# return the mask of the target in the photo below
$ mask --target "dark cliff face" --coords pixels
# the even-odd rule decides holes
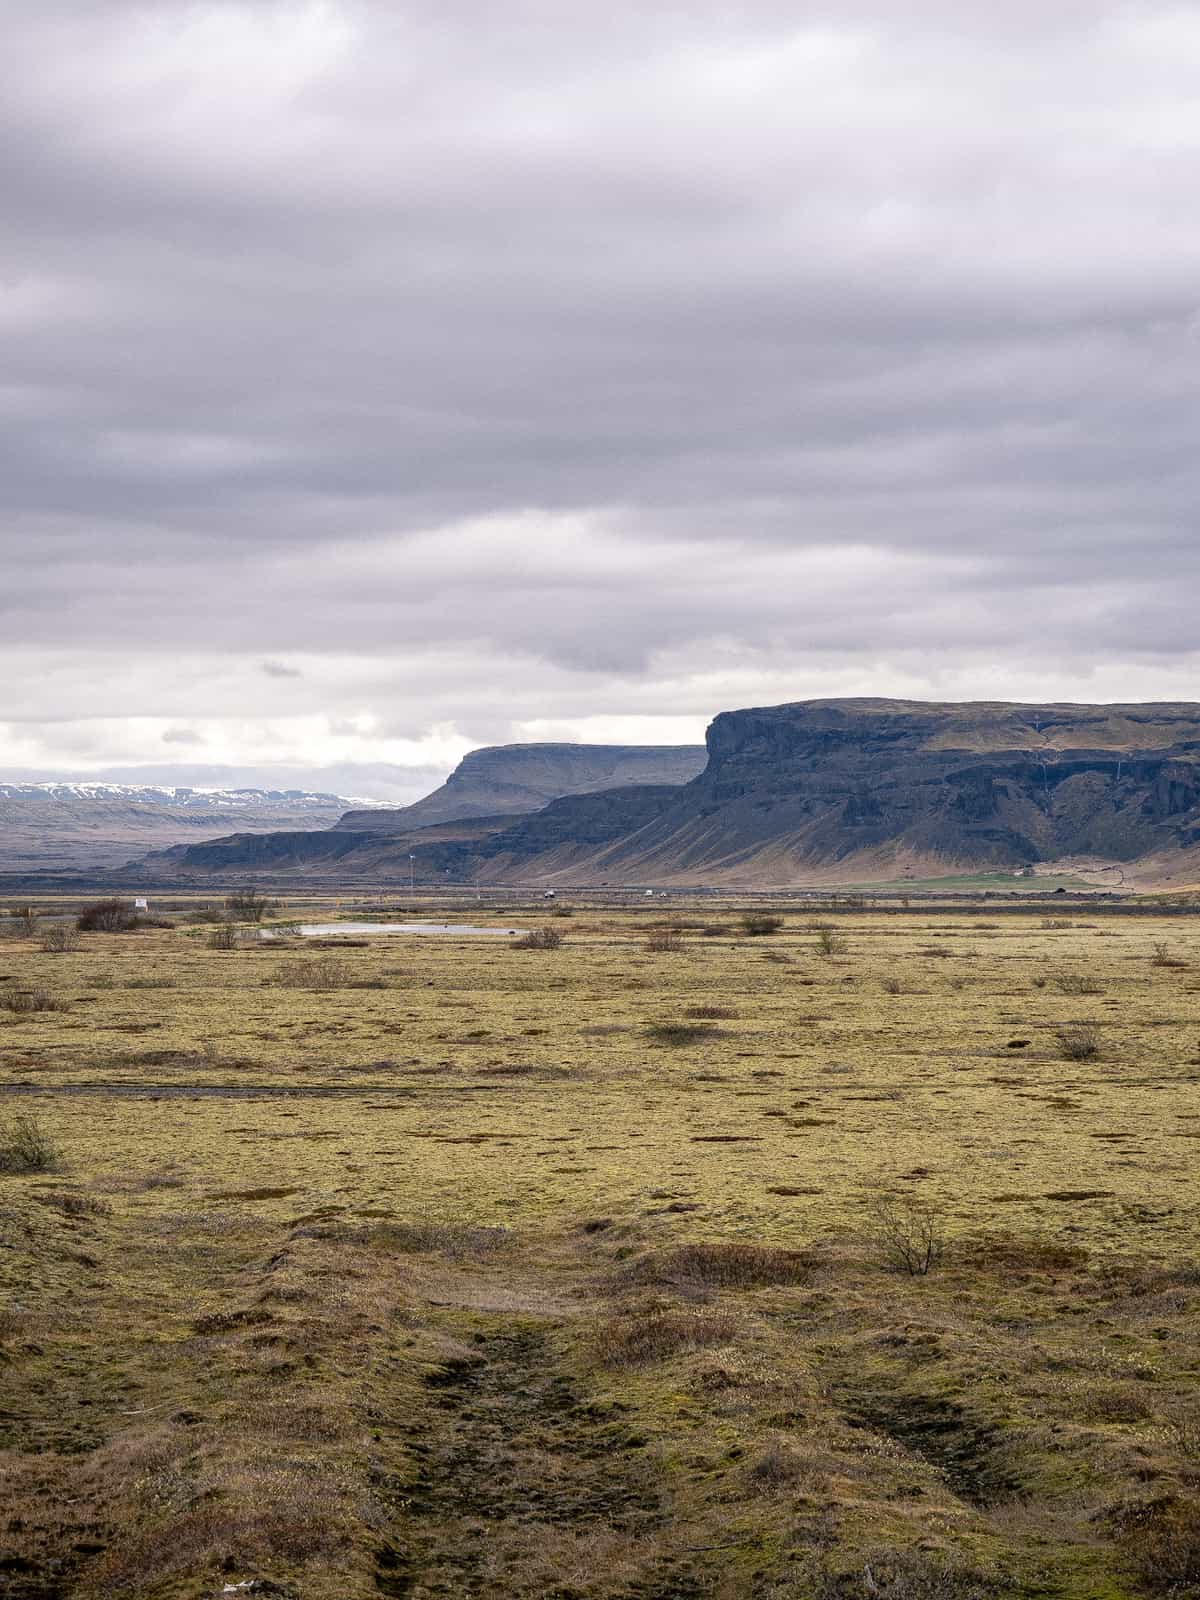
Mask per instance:
[[[901,702],[833,700],[722,714],[710,725],[708,766],[638,843],[649,856],[695,846],[703,823],[720,832],[701,853],[714,861],[781,847],[795,864],[824,864],[871,852],[910,852],[961,864],[1017,865],[1069,855],[1099,855],[1119,862],[1200,843],[1200,706],[941,705]]]
[[[348,812],[335,826],[357,832],[397,833],[446,821],[503,814],[508,815],[537,811],[559,797],[634,785],[683,785],[702,771],[707,756],[703,746],[666,747],[533,744],[483,748],[469,753],[442,787],[413,805],[395,810]]]
[[[237,844],[264,867],[276,859],[317,863],[322,872],[407,877],[410,851],[425,881],[791,884],[816,880],[900,877],[915,861],[927,872],[1010,867],[1074,857],[1124,864],[1200,849],[1200,706],[1090,706],[982,704],[942,705],[891,701],[810,701],[722,714],[710,726],[705,769],[686,784],[622,786],[559,798],[534,814],[416,830],[390,837],[346,829]],[[187,853],[194,864],[236,865],[237,850],[206,846]]]
[[[590,869],[609,880],[801,882],[807,873],[838,868],[887,877],[889,863],[920,859],[951,871],[965,867],[1015,867],[1074,855],[1120,862],[1200,846],[1200,707],[1188,705],[1095,706],[925,703],[847,699],[721,713],[709,727],[707,767],[678,791],[645,790],[624,829],[595,837],[594,818],[566,799],[552,808],[555,840],[548,839],[549,811],[506,831],[505,853],[514,873],[523,866],[553,870],[565,843],[602,846],[590,856]],[[576,852],[562,867],[577,873],[589,864]]]

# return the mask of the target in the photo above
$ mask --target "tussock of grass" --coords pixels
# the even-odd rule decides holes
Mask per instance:
[[[65,1216],[76,1218],[108,1216],[112,1214],[112,1206],[103,1199],[78,1192],[65,1191],[42,1191],[34,1194],[33,1199],[38,1203],[58,1211]]]
[[[346,988],[351,985],[353,975],[348,965],[332,956],[318,956],[287,961],[262,981],[266,986],[327,992]]]
[[[682,1047],[701,1042],[716,1035],[718,1030],[708,1024],[696,1021],[673,1021],[648,1024],[647,1033],[652,1043],[672,1047]]]
[[[954,1251],[955,1262],[976,1271],[1001,1272],[1015,1271],[1056,1273],[1082,1270],[1088,1263],[1088,1251],[1080,1246],[1033,1236],[1023,1236],[1006,1232],[997,1232],[958,1242]]]
[[[563,933],[553,928],[541,928],[533,930],[513,941],[512,947],[516,949],[546,951],[559,949],[564,943]]]
[[[644,1284],[684,1284],[726,1289],[744,1289],[783,1285],[809,1285],[822,1260],[815,1252],[737,1241],[710,1241],[683,1244],[645,1256],[624,1270],[628,1281]]]
[[[12,985],[0,990],[0,1009],[18,1016],[24,1016],[47,1012],[63,1011],[67,1009],[66,1004],[45,987],[38,985],[28,988],[23,988]]]
[[[1163,1596],[1191,1595],[1200,1583],[1200,1497],[1173,1493],[1168,1490],[1151,1499],[1121,1507],[1114,1517],[1121,1546],[1140,1580],[1151,1594]]]
[[[483,1260],[509,1248],[513,1245],[513,1235],[504,1227],[488,1227],[462,1223],[421,1219],[413,1221],[387,1221],[376,1226],[372,1234],[373,1242],[383,1248],[405,1254],[438,1254],[453,1260]]]
[[[1051,980],[1056,988],[1063,994],[1074,996],[1096,995],[1103,992],[1102,987],[1093,977],[1086,974],[1064,973],[1051,974]]]
[[[736,1340],[739,1329],[738,1320],[728,1312],[652,1309],[615,1318],[600,1327],[595,1340],[596,1356],[602,1364],[611,1367],[630,1367],[665,1361],[686,1352],[726,1345]]]

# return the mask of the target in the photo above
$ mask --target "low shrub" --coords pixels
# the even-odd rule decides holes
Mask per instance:
[[[80,944],[77,929],[67,922],[53,922],[43,930],[41,941],[41,950],[46,953],[69,953],[76,950]]]
[[[866,1234],[868,1244],[879,1263],[893,1270],[904,1272],[911,1276],[925,1276],[938,1264],[946,1248],[942,1215],[931,1203],[912,1198],[881,1195],[869,1204]]]
[[[0,1172],[15,1174],[56,1170],[60,1163],[59,1150],[53,1138],[34,1113],[19,1114],[0,1126]]]
[[[837,931],[833,924],[826,923],[818,925],[814,947],[818,954],[825,957],[841,953],[845,950],[845,941]]]
[[[79,912],[75,927],[82,932],[94,932],[117,933],[131,931],[140,925],[139,916],[130,903],[118,898],[110,898],[87,905]]]
[[[1096,1029],[1088,1025],[1063,1026],[1056,1030],[1055,1036],[1060,1053],[1066,1058],[1072,1060],[1087,1060],[1099,1054],[1100,1040]]]
[[[893,995],[899,995],[902,991],[902,984],[899,978],[893,976],[882,979],[882,987],[885,993]]]
[[[734,1009],[718,1005],[704,1004],[687,1008],[684,1013],[686,1018],[697,1020],[733,1020],[737,1018],[738,1014]]]
[[[513,941],[513,948],[527,950],[554,950],[559,948],[564,942],[562,933],[558,929],[549,928],[534,929]]]
[[[226,922],[214,926],[208,936],[206,942],[208,949],[227,951],[236,949],[238,945],[238,934],[235,925],[231,922]]]
[[[230,893],[225,900],[226,909],[235,920],[258,922],[278,909],[278,902],[260,893],[252,887]]]
[[[1182,969],[1187,967],[1188,963],[1181,958],[1174,956],[1165,941],[1157,941],[1154,946],[1154,952],[1150,962],[1154,967]]]
[[[784,917],[767,913],[746,913],[740,918],[739,925],[745,936],[756,937],[767,936],[780,932],[784,926]]]
[[[6,931],[15,937],[33,937],[37,931],[38,923],[36,910],[32,905],[20,904],[9,907]]]
[[[683,934],[676,928],[658,928],[650,931],[643,946],[648,953],[678,953],[684,949]]]

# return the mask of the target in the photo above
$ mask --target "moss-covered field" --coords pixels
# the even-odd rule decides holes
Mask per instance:
[[[56,1147],[51,1167],[0,1172],[0,1590],[20,1596],[380,1595],[675,1600],[708,1597],[1087,1595],[1200,1594],[1200,1192],[1200,918],[1176,912],[925,907],[832,914],[783,904],[779,931],[750,935],[733,900],[622,908],[600,903],[430,913],[562,934],[560,948],[518,949],[516,940],[402,935],[210,948],[208,923],[83,936],[75,951],[45,952],[40,931],[0,939],[0,1146],[33,1123]],[[926,1275],[897,1264],[897,1232],[935,1257]]]

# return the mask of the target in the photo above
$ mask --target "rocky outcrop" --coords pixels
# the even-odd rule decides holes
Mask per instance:
[[[703,746],[616,746],[549,743],[487,747],[470,752],[438,790],[405,808],[348,812],[336,826],[355,832],[399,833],[441,822],[480,817],[537,812],[556,798],[634,785],[683,785],[702,771],[707,756]]]

